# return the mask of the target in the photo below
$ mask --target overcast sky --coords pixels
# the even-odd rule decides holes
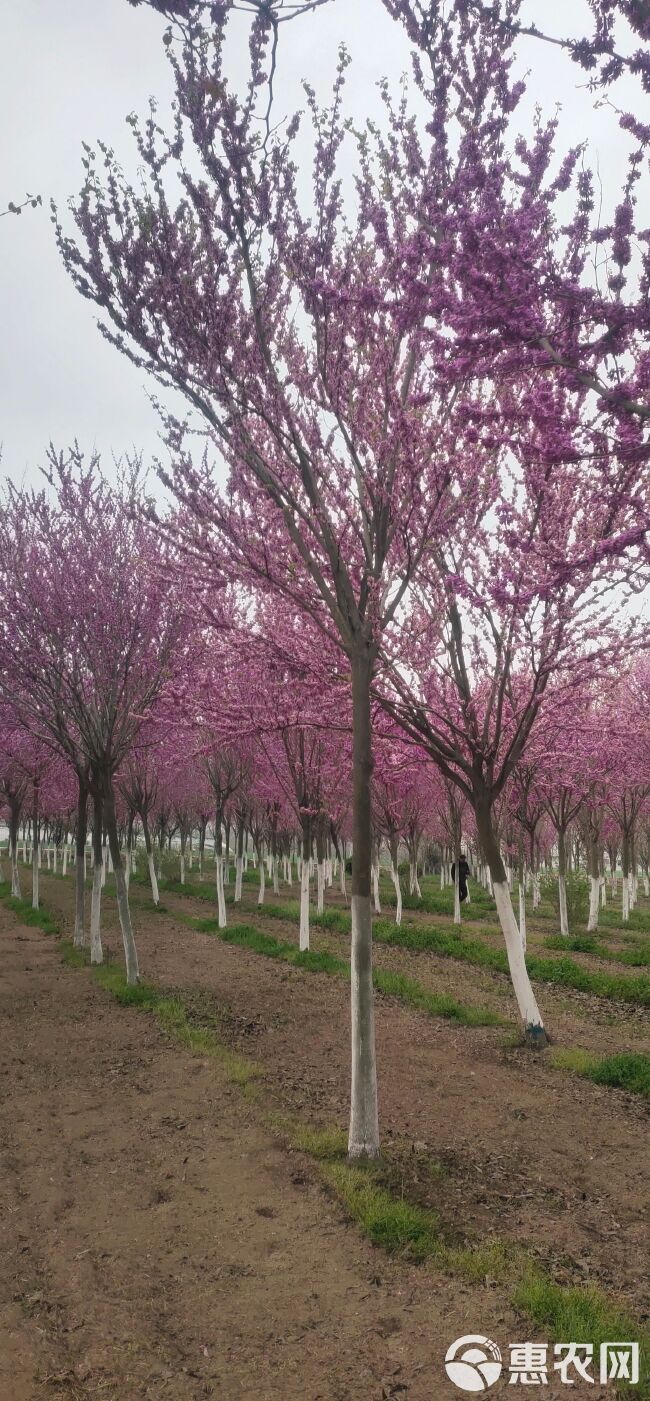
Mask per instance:
[[[81,141],[101,137],[114,147],[127,172],[135,173],[132,139],[124,118],[131,111],[145,112],[149,95],[157,95],[161,117],[170,103],[171,84],[161,39],[164,23],[144,6],[134,9],[123,0],[0,0],[0,123],[4,141],[0,171],[0,209],[28,192],[42,194],[43,208],[0,219],[0,441],[3,445],[2,474],[34,481],[48,441],[64,447],[76,437],[85,449],[100,448],[105,462],[137,447],[148,461],[160,449],[157,413],[147,397],[146,377],[105,342],[97,330],[95,307],[78,296],[60,264],[49,216],[50,197],[61,206],[81,187]],[[315,15],[289,25],[277,106],[290,110],[301,104],[300,79],[307,76],[326,95],[341,37],[346,41],[354,64],[348,87],[348,108],[357,121],[377,109],[376,81],[385,74],[397,80],[408,67],[408,50],[396,26],[387,19],[379,0],[335,0]],[[535,80],[526,103],[528,117],[536,100],[547,113],[562,102],[566,145],[587,135],[607,188],[614,190],[625,152],[611,112],[594,110],[594,99],[578,86],[582,74],[555,50],[531,41],[522,61],[534,65]],[[584,0],[529,0],[529,12],[553,31],[562,33],[569,19],[578,25],[587,8]]]

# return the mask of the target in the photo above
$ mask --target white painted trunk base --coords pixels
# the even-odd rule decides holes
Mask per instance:
[[[103,954],[100,929],[101,921],[101,897],[103,882],[102,878],[103,870],[103,863],[94,865],[93,872],[93,882],[91,900],[90,947],[91,964],[101,964],[103,960]]]
[[[592,875],[590,878],[590,892],[589,913],[587,927],[588,932],[592,932],[596,930],[598,926],[598,922],[600,902],[600,879]]]
[[[309,862],[303,860],[301,872],[300,911],[299,945],[300,951],[309,950],[310,929],[309,924],[309,907],[310,881]]]
[[[147,857],[152,896],[153,903],[157,906],[159,903],[159,893],[158,882],[156,874],[153,853],[149,852]]]
[[[227,927],[227,918],[224,888],[224,860],[223,856],[216,856],[216,882],[219,928],[223,928]]]
[[[372,977],[372,948],[371,937],[372,919],[369,897],[353,895],[351,899],[352,927],[351,956],[351,1105],[348,1150],[350,1158],[376,1158],[379,1153],[379,1135],[374,1025],[374,1003]]]
[[[381,914],[380,894],[379,877],[380,873],[378,865],[372,865],[373,906],[375,914]]]
[[[542,1018],[534,994],[526,966],[521,938],[513,910],[507,882],[498,882],[493,883],[494,896],[505,942],[513,989],[527,1038],[533,1043],[544,1044],[545,1036]]]
[[[559,906],[560,914],[560,934],[567,938],[569,934],[566,893],[566,881],[564,875],[558,875]]]
[[[395,921],[396,925],[401,925],[402,919],[402,895],[398,872],[393,864],[391,867],[391,875],[396,894],[396,906]]]

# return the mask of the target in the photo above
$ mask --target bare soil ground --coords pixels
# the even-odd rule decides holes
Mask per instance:
[[[348,1096],[348,988],[345,981],[288,967],[190,929],[174,917],[174,909],[205,915],[205,904],[166,894],[164,915],[146,910],[144,888],[131,888],[143,976],[210,1001],[229,1043],[264,1066],[261,1102],[247,1103],[215,1062],[194,1058],[167,1039],[149,1016],[116,1004],[88,971],[63,968],[56,943],[0,907],[0,939],[3,951],[2,1020],[0,1359],[0,1401],[37,1401],[252,1399],[445,1401],[460,1394],[446,1379],[441,1362],[448,1343],[465,1332],[483,1332],[507,1343],[529,1335],[499,1285],[466,1283],[372,1249],[324,1190],[310,1161],[286,1149],[265,1122],[265,1109],[284,1109],[311,1122],[345,1125]],[[547,1058],[504,1046],[504,1030],[457,1027],[380,995],[377,1020],[382,1132],[403,1170],[405,1187],[472,1239],[505,1238],[523,1243],[562,1283],[597,1280],[641,1319],[650,1312],[646,1275],[649,1151],[645,1110],[638,1099],[552,1069]],[[544,986],[541,997],[558,1040],[599,1050],[637,1048],[644,1033],[638,1011]],[[447,960],[382,948],[377,957],[459,997],[511,1010],[503,978]],[[70,930],[71,884],[43,876],[42,898]],[[279,938],[296,937],[288,925],[258,919],[251,888],[242,913]],[[107,887],[104,936],[115,958],[120,947],[113,902]],[[345,953],[345,939],[320,935],[313,942]],[[577,1385],[572,1395],[599,1400],[600,1388]],[[441,1167],[426,1180],[419,1168],[422,1155]],[[570,1393],[552,1383],[543,1394],[552,1401]],[[512,1394],[503,1379],[490,1394]]]

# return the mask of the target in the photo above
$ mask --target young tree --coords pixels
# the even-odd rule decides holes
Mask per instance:
[[[473,376],[509,381],[520,363],[530,367],[530,355],[513,354],[513,325],[521,346],[523,310],[546,305],[547,261],[554,231],[554,201],[570,182],[579,154],[572,152],[557,177],[549,176],[553,128],[541,128],[509,156],[505,137],[523,87],[511,80],[503,32],[459,3],[448,22],[441,6],[431,7],[432,30],[440,36],[430,88],[416,67],[421,94],[430,107],[424,144],[404,101],[395,109],[385,88],[386,133],[376,123],[357,136],[356,208],[344,207],[341,170],[343,81],[347,58],[342,55],[330,110],[321,112],[308,91],[314,134],[314,173],[311,200],[301,198],[296,173],[297,120],[273,130],[270,105],[280,20],[293,11],[281,4],[252,4],[250,86],[239,101],[225,69],[224,40],[230,6],[153,1],[160,13],[180,16],[179,43],[167,43],[177,88],[175,122],[169,138],[153,117],[144,132],[132,121],[148,183],[137,191],[126,184],[111,152],[101,145],[104,180],[89,149],[86,182],[75,212],[79,243],[57,230],[63,258],[78,288],[105,312],[104,332],[123,352],[184,394],[232,470],[228,492],[219,493],[210,467],[191,464],[180,425],[169,424],[175,464],[165,477],[183,508],[173,530],[207,572],[222,573],[224,552],[233,570],[288,598],[344,651],[349,669],[353,722],[352,831],[352,1073],[350,1154],[376,1156],[379,1146],[373,1016],[371,918],[371,692],[383,641],[424,561],[438,569],[434,540],[452,541],[467,495],[474,497],[476,427],[504,420],[503,441],[512,437],[511,411],[470,389]],[[541,346],[537,327],[538,359],[567,382],[563,348]],[[583,243],[578,220],[568,239],[567,268],[577,279]],[[572,411],[561,394],[548,416],[555,437]],[[174,208],[169,193],[173,174],[180,178],[184,196]],[[394,12],[410,24],[407,6],[395,0]],[[530,1004],[525,1019],[538,1027],[537,1006]],[[454,579],[447,552],[441,573]]]

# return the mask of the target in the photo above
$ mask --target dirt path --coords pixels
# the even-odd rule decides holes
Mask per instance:
[[[228,1401],[373,1401],[393,1396],[412,1401],[459,1396],[442,1372],[441,1358],[448,1343],[465,1332],[492,1328],[505,1340],[522,1331],[497,1291],[474,1288],[391,1259],[369,1247],[320,1188],[307,1163],[282,1149],[263,1125],[259,1108],[246,1103],[213,1061],[194,1059],[167,1040],[150,1016],[120,1007],[93,982],[90,972],[64,969],[55,942],[0,908],[2,1103],[0,1109],[1,1158],[0,1401],[137,1401],[196,1401],[209,1396]],[[168,953],[180,955],[175,930],[167,930]],[[153,947],[146,949],[147,968],[153,972]],[[265,993],[263,976],[252,1014]],[[213,970],[221,981],[230,967]]]
[[[552,1069],[545,1059],[521,1050],[504,1050],[499,1029],[461,1027],[420,1013],[393,998],[377,997],[377,1034],[382,1136],[385,1142],[423,1143],[445,1172],[428,1190],[430,1203],[473,1240],[502,1235],[533,1249],[565,1284],[583,1277],[621,1295],[633,1313],[648,1316],[647,1216],[650,1157],[646,1106],[637,1098]],[[291,968],[192,930],[167,915],[134,907],[143,974],[167,988],[197,989],[225,1012],[235,1046],[263,1063],[270,1101],[308,1119],[341,1125],[346,1123],[349,1090],[348,987],[344,981]],[[45,898],[72,927],[71,883],[45,879]],[[120,948],[113,900],[107,889],[104,910],[107,938],[114,954]],[[456,994],[462,998],[474,971],[456,964]],[[199,902],[182,899],[183,909],[205,913]],[[272,932],[283,938],[280,920]],[[572,1033],[564,1044],[576,1044]]]

